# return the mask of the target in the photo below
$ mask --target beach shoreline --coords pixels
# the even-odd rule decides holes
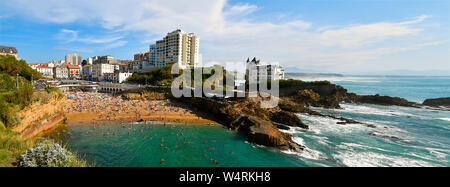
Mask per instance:
[[[66,92],[65,94],[67,98],[64,109],[66,118],[67,125],[80,125],[91,124],[95,125],[114,124],[118,125],[139,122],[178,124],[202,125],[215,124],[219,124],[216,122],[205,118],[198,114],[198,112],[186,106],[171,102],[170,100],[125,100],[118,96],[114,96],[110,94],[100,93]]]

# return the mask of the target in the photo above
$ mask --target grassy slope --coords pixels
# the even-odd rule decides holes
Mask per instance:
[[[20,138],[18,134],[10,130],[5,128],[2,122],[0,122],[0,167],[12,167],[14,162],[16,162],[18,157],[22,154],[29,148],[33,147],[33,142]]]
[[[20,155],[27,151],[26,150],[35,146],[35,142],[21,138],[18,133],[16,133],[5,127],[8,126],[10,127],[15,125],[18,121],[15,116],[16,112],[33,102],[39,102],[44,103],[49,99],[48,95],[53,95],[53,91],[60,97],[64,96],[58,89],[50,88],[40,93],[33,93],[31,82],[31,79],[37,80],[43,77],[38,72],[34,70],[23,60],[16,60],[15,57],[0,55],[0,167],[12,167]],[[75,158],[69,164],[75,167],[83,167],[88,165],[82,160]],[[21,89],[17,89],[16,84],[18,82]],[[41,94],[46,92],[48,94]]]

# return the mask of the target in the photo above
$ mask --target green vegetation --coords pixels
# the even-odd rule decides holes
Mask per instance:
[[[7,75],[15,76],[18,74],[19,76],[31,81],[32,77],[35,80],[42,79],[42,75],[38,72],[37,71],[32,69],[24,60],[18,60],[14,57],[9,55],[5,56],[1,55],[0,58],[0,73],[9,74]]]
[[[22,154],[28,149],[32,147],[33,147],[33,142],[20,138],[18,134],[4,127],[4,126],[1,121],[0,124],[0,167],[10,167],[15,166],[12,164],[16,162],[18,157]]]
[[[66,96],[58,89],[60,88],[54,87],[48,87],[44,89],[46,90],[45,91],[49,94],[55,93],[56,94],[58,99],[60,99]]]
[[[0,56],[0,120],[6,127],[10,127],[16,124],[18,121],[14,116],[15,113],[19,111],[32,102],[33,88],[31,81],[31,79],[37,79],[41,78],[41,75],[26,64],[26,62],[22,60],[18,60],[14,57],[10,56]]]
[[[141,84],[158,85],[158,86],[165,85],[171,85],[175,78],[179,77],[183,72],[181,69],[180,74],[171,74],[172,66],[173,65],[168,65],[160,68],[154,68],[151,72],[144,74],[138,74],[136,73],[132,76],[127,79],[128,84],[129,83]],[[195,70],[200,70],[200,72],[211,72],[211,74],[202,74],[202,85],[208,79],[213,76],[215,72],[212,67],[209,67],[205,68],[198,68],[196,69],[192,68],[191,71],[191,80],[192,86],[194,83],[194,76]],[[223,80],[226,80],[227,71],[224,72]],[[224,67],[218,66],[218,68],[222,68]]]
[[[55,143],[47,140],[40,143],[34,147],[27,150],[24,154],[20,155],[18,162],[18,167],[87,167],[88,165],[86,162],[80,159],[73,153],[67,150],[67,148]]]
[[[41,74],[34,70],[23,60],[18,60],[12,56],[4,56],[0,55],[0,167],[8,167],[17,166],[17,161],[21,155],[34,146],[34,142],[20,137],[19,134],[9,129],[19,123],[19,119],[16,118],[16,113],[32,103],[39,101],[42,103],[46,102],[57,95],[57,97],[65,97],[57,88],[48,88],[42,91],[33,92],[33,86],[30,80],[37,80],[42,78]],[[68,166],[72,167],[87,166],[85,162],[72,155],[68,157],[64,162],[59,162],[55,165],[51,164],[47,166]]]
[[[13,77],[8,74],[0,73],[0,121],[8,127],[13,125],[18,122],[13,115],[15,113],[31,103],[32,99],[33,92],[33,88],[31,82],[26,79],[22,77]]]
[[[289,79],[290,80],[280,80],[279,83],[280,88],[282,88],[294,86],[311,85],[327,85],[332,84],[328,81],[321,81],[305,82],[305,81]]]
[[[154,68],[151,72],[144,74],[140,74],[136,73],[132,76],[127,79],[128,84],[129,83],[143,84],[160,85],[170,85],[172,82],[178,75],[171,75],[172,65],[162,67],[158,68]]]

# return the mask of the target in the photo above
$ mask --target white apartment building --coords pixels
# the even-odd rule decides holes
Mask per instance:
[[[92,78],[99,81],[103,81],[104,79],[104,74],[107,73],[114,73],[115,71],[116,65],[112,64],[96,64],[92,65]]]
[[[183,30],[178,29],[170,33],[162,40],[157,41],[156,44],[150,45],[150,64],[156,67],[161,67],[170,64],[178,64],[181,68],[196,67],[199,60],[199,39],[194,33],[186,34]]]
[[[75,53],[71,54],[67,54],[65,58],[65,63],[73,65],[81,65],[82,63],[82,57],[79,55]]]
[[[53,78],[53,68],[45,66],[37,66],[36,69],[38,72],[42,74],[42,76],[46,77],[47,78]]]
[[[133,75],[133,73],[124,73],[116,72],[114,73],[105,73],[104,76],[104,81],[108,81],[114,83],[122,83],[129,77]]]

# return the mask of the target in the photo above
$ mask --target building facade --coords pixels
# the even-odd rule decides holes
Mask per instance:
[[[92,78],[92,69],[93,65],[86,65],[82,67],[82,79],[87,80],[91,80]]]
[[[104,81],[115,83],[123,83],[128,77],[132,76],[133,73],[126,73],[117,72],[113,73],[105,73],[104,76]]]
[[[56,79],[67,79],[69,78],[69,74],[68,69],[66,66],[58,66],[53,68],[53,78]]]
[[[82,57],[79,55],[74,53],[72,54],[67,54],[65,58],[65,63],[76,66],[81,65],[82,61]]]
[[[194,33],[186,34],[183,30],[178,29],[170,33],[162,40],[157,41],[156,44],[151,45],[150,48],[149,60],[150,64],[156,67],[160,67],[165,66],[171,64],[177,64],[183,68],[196,67],[199,61],[199,39]]]
[[[100,56],[92,57],[92,64],[105,64],[114,63],[118,63],[121,61],[114,58],[116,57],[110,55],[106,55],[104,56]]]
[[[285,73],[282,67],[277,65],[261,65],[261,61],[256,59],[256,56],[251,62],[250,59],[247,59],[246,64],[246,71],[245,78],[247,82],[254,83],[258,83],[262,80],[281,80],[285,79]]]
[[[149,61],[150,57],[150,52],[147,52],[143,53],[139,53],[134,55],[134,60],[137,61]]]
[[[40,74],[41,72],[41,75],[47,78],[51,78],[49,79],[53,78],[53,68],[46,66],[37,66],[36,69]]]
[[[9,55],[13,56],[17,59],[19,60],[18,53],[17,49],[15,47],[3,46],[0,45],[0,55]]]
[[[80,79],[81,77],[81,70],[79,66],[69,65],[67,67],[68,71],[69,79]]]
[[[99,81],[103,81],[104,79],[104,74],[107,73],[113,73],[115,72],[115,68],[116,66],[112,64],[94,64],[92,67],[92,78],[95,80]]]

